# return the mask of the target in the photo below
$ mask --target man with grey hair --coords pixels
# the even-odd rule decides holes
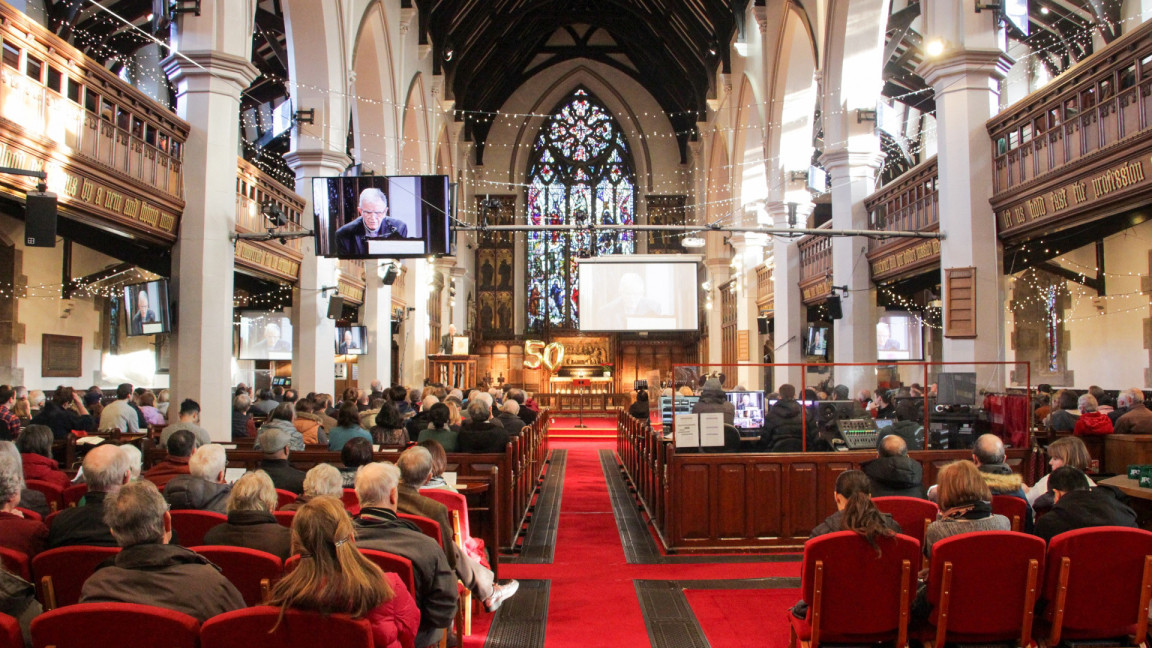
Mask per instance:
[[[142,602],[188,614],[202,622],[214,616],[246,607],[241,594],[207,559],[183,547],[168,544],[171,538],[171,518],[164,500],[154,485],[145,481],[125,485],[105,501],[104,520],[122,550],[110,562],[99,567],[83,585],[80,602]]]
[[[1027,502],[1027,497],[1023,487],[1022,477],[1014,472],[1010,466],[1005,463],[1006,451],[1002,440],[994,434],[982,434],[976,441],[973,447],[972,459],[993,495],[1005,495],[1019,498]],[[1033,509],[1028,505],[1024,522],[1025,532],[1032,533],[1033,525]]]
[[[508,390],[506,395],[508,399],[516,401],[519,407],[517,415],[525,424],[529,426],[533,424],[537,417],[537,413],[525,405],[527,398],[526,394],[523,389],[513,388]]]
[[[294,501],[283,506],[278,509],[284,511],[295,511],[312,499],[323,496],[334,497],[338,499],[342,497],[344,488],[343,475],[335,466],[325,463],[318,463],[306,472],[303,484],[303,494]]]
[[[415,646],[428,646],[438,643],[443,632],[453,621],[457,608],[456,576],[439,544],[424,534],[415,525],[396,516],[400,472],[395,466],[385,463],[371,463],[361,467],[356,476],[355,486],[362,512],[354,521],[356,543],[361,548],[381,550],[403,556],[412,562],[415,585],[415,599],[421,614],[420,625],[415,640]]]
[[[251,397],[246,393],[237,393],[232,400],[232,440],[247,438],[255,434],[255,427],[252,423],[252,416],[249,411],[251,404]],[[251,429],[248,427],[252,425]]]
[[[369,254],[367,239],[408,239],[407,225],[404,221],[389,217],[388,197],[378,188],[370,187],[363,190],[360,195],[357,210],[358,217],[339,228],[335,234],[338,256],[363,256]]]
[[[510,436],[518,436],[526,424],[518,415],[521,410],[519,403],[512,399],[506,399],[499,408],[499,413],[495,416]]]
[[[131,480],[129,460],[120,447],[106,442],[88,451],[83,460],[83,472],[89,489],[84,499],[85,505],[65,509],[56,516],[51,527],[48,542],[49,548],[81,545],[118,546],[104,519],[106,499]]]
[[[481,394],[469,402],[467,410],[470,420],[462,425],[458,438],[458,451],[473,453],[503,453],[510,439],[508,432],[502,427],[491,421],[491,412],[489,403],[481,397],[485,394]]]
[[[1115,421],[1114,432],[1118,434],[1152,434],[1152,412],[1145,406],[1145,397],[1143,391],[1138,388],[1132,388],[1121,393],[1120,398],[1126,401],[1127,410]]]
[[[224,448],[218,444],[208,444],[197,449],[189,462],[190,475],[180,475],[169,481],[165,489],[164,497],[174,510],[206,510],[223,514],[227,514],[226,505],[232,486],[225,483],[226,455]]]

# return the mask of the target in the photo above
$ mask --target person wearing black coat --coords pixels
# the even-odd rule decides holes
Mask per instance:
[[[263,470],[243,475],[234,485],[227,504],[227,522],[213,527],[204,535],[204,544],[242,547],[266,552],[277,556],[284,560],[291,556],[291,529],[279,524],[273,514],[278,503],[276,491],[269,476]]]
[[[926,490],[923,484],[923,470],[921,464],[907,456],[908,448],[903,438],[897,435],[887,435],[882,440],[877,450],[878,457],[863,464],[861,469],[871,482],[871,494],[876,497],[885,496],[902,496],[926,499]]]
[[[1081,528],[1105,526],[1117,526],[1137,528],[1136,515],[1132,509],[1117,499],[1111,490],[1105,487],[1090,488],[1088,479],[1082,471],[1072,466],[1063,466],[1050,473],[1048,483],[1055,496],[1055,502],[1051,510],[1035,522],[1035,534],[1047,542],[1059,534]]]
[[[628,407],[628,414],[634,418],[639,420],[646,421],[650,419],[650,407],[649,396],[647,390],[641,389],[636,392],[636,400]]]
[[[779,398],[769,409],[765,419],[764,431],[762,435],[761,445],[769,452],[800,452],[803,448],[805,429],[809,448],[813,446],[817,437],[817,425],[815,419],[795,398],[796,392],[795,387],[789,384],[782,384],[779,389]]]
[[[469,403],[468,410],[470,421],[462,425],[461,430],[457,438],[458,451],[470,453],[503,453],[510,439],[509,433],[503,428],[490,421],[491,412],[486,400],[476,399]]]

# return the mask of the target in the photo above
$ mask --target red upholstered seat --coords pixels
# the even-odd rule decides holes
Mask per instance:
[[[1047,602],[1044,618],[1052,624],[1048,645],[1055,645],[1062,639],[1092,639],[1134,635],[1142,642],[1147,631],[1148,591],[1152,583],[1152,532],[1124,527],[1097,527],[1070,531],[1056,536],[1050,541],[1046,562],[1043,596]]]
[[[993,513],[1005,516],[1010,521],[1012,530],[1017,532],[1024,531],[1023,525],[1025,520],[1027,519],[1028,505],[1026,500],[1016,497],[1008,495],[993,495],[992,508]]]
[[[422,533],[435,540],[442,549],[446,549],[443,545],[441,531],[439,523],[427,517],[411,514],[401,513],[397,513],[397,517],[412,523],[417,526]]]
[[[21,628],[17,619],[6,614],[0,613],[0,648],[24,648],[24,642]]]
[[[904,535],[908,535],[923,544],[925,530],[927,525],[936,519],[939,510],[935,503],[924,499],[900,496],[872,497],[873,502],[880,511],[890,514],[900,526]]]
[[[297,511],[275,511],[273,514],[279,524],[288,528],[291,528],[293,522]]]
[[[170,511],[172,526],[180,545],[187,547],[195,546],[203,544],[205,534],[214,527],[227,521],[227,516],[215,512],[194,510],[175,510]]]
[[[822,642],[870,643],[896,640],[898,646],[903,646],[906,638],[909,609],[916,590],[916,574],[921,561],[919,541],[901,534],[876,539],[880,554],[860,535],[852,531],[842,531],[810,539],[805,546],[801,588],[803,599],[810,604],[807,618],[801,621],[788,612],[792,629],[792,645],[801,644],[815,648]]]
[[[239,591],[249,606],[258,605],[264,602],[272,584],[280,577],[283,571],[283,563],[278,556],[254,549],[228,546],[205,545],[190,548],[194,551],[204,556],[220,568],[222,573]]]
[[[88,492],[88,486],[86,483],[71,485],[63,491],[62,496],[63,507],[67,508],[77,506],[79,502]]]
[[[346,509],[350,511],[354,509],[358,512],[359,510],[359,500],[354,488],[344,488],[341,499]]]
[[[39,521],[43,521],[41,514],[35,511],[26,508],[20,507],[16,507],[26,519],[34,520]]]
[[[7,547],[0,546],[0,561],[7,570],[17,575],[26,580],[31,581],[30,562],[27,555],[23,553]]]
[[[277,488],[276,490],[277,498],[277,504],[276,508],[279,509],[285,505],[296,501],[298,497],[296,494],[289,491]]]
[[[56,511],[63,508],[63,489],[54,483],[33,479],[25,480],[26,488],[43,493],[51,510]]]
[[[111,646],[131,646],[135,648],[197,648],[200,623],[191,616],[168,609],[132,603],[85,603],[50,611],[35,618],[30,626],[35,648],[54,646],[61,648],[107,648]]]
[[[987,531],[968,533],[947,538],[933,544],[928,584],[928,602],[934,607],[930,619],[935,628],[936,646],[944,646],[946,641],[975,643],[1018,640],[1021,646],[1031,645],[1033,617],[1038,582],[1043,568],[1046,548],[1043,539],[1012,531]],[[995,586],[990,586],[989,575],[994,575]]]
[[[71,546],[57,548],[40,553],[33,559],[31,566],[41,603],[46,609],[75,605],[79,602],[82,586],[98,565],[117,554],[121,550],[117,547]]]
[[[206,621],[201,632],[201,648],[251,648],[255,646],[274,648],[315,648],[319,646],[338,646],[342,648],[373,648],[373,639],[370,624],[364,619],[355,620],[344,614],[323,615],[315,613],[290,610],[286,612],[282,621],[273,633],[268,632],[275,626],[280,613],[280,607],[259,606],[226,613]]]
[[[485,545],[483,539],[471,537],[467,501],[464,495],[444,489],[434,488],[421,489],[421,494],[445,505],[450,511],[454,511],[458,514],[461,540],[464,544],[463,548],[474,558],[488,567],[486,560],[479,560],[485,554]]]
[[[414,579],[414,573],[411,561],[407,558],[387,552],[362,548],[358,550],[367,558],[386,572],[396,573],[405,584],[410,593],[415,599],[416,593]]]

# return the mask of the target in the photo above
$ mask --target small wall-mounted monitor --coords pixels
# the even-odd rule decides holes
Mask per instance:
[[[922,344],[923,336],[923,327],[921,319],[914,313],[903,311],[888,311],[881,315],[876,327],[877,360],[884,361],[919,360],[923,358]]]
[[[812,358],[816,358],[822,361],[827,359],[828,353],[828,338],[830,331],[830,327],[821,325],[809,325],[807,329],[805,343],[805,351],[806,355]]]
[[[127,322],[127,335],[132,336],[150,335],[166,333],[172,331],[168,290],[168,281],[163,279],[143,283],[130,285],[123,287],[124,312]]]
[[[240,337],[239,360],[292,360],[293,334],[290,318],[282,313],[276,312],[245,312],[240,315]]]
[[[338,355],[362,355],[368,353],[367,342],[367,330],[365,326],[348,326],[346,327],[337,327],[335,341],[336,346],[335,353]]]
[[[758,429],[763,427],[765,415],[764,405],[765,397],[763,392],[725,392],[727,400],[733,404],[735,408],[734,426],[739,429]]]

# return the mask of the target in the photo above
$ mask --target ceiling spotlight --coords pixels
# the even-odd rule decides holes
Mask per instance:
[[[1050,11],[1048,7],[1041,7],[1040,12],[1044,15],[1048,15]]]
[[[700,248],[705,246],[706,242],[704,238],[700,237],[684,237],[681,242],[682,246],[686,248]]]
[[[445,62],[449,62],[453,59],[454,55],[454,49],[448,47],[443,53],[443,59]]]

